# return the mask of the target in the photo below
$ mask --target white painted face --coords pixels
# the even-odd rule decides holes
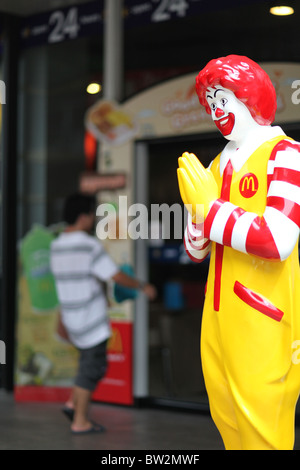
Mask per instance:
[[[216,87],[208,88],[206,92],[206,98],[211,110],[211,115],[218,129],[219,129],[226,139],[236,141],[241,140],[251,126],[252,127],[255,122],[246,106],[238,99],[236,97],[232,91],[217,85]]]

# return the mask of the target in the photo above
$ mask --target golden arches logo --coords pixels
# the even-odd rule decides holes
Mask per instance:
[[[253,197],[256,193],[258,189],[259,184],[256,175],[252,173],[247,173],[249,174],[244,175],[240,181],[239,188],[240,193],[243,197],[248,198]]]
[[[112,328],[112,335],[109,340],[108,345],[108,350],[111,352],[119,353],[123,352],[123,346],[121,334],[119,329],[115,328]]]

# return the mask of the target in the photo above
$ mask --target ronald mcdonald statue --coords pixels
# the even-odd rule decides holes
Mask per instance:
[[[186,152],[179,158],[178,179],[181,196],[189,214],[184,240],[186,250],[192,260],[199,263],[210,254],[210,263],[202,321],[201,352],[203,371],[212,417],[228,450],[290,450],[294,448],[295,410],[300,388],[300,361],[293,360],[300,338],[300,287],[298,245],[300,218],[300,144],[287,137],[279,126],[272,127],[276,109],[276,94],[270,79],[260,66],[246,57],[232,55],[210,61],[196,78],[196,89],[200,102],[211,116],[218,129],[229,142],[214,160],[206,170],[195,155]]]

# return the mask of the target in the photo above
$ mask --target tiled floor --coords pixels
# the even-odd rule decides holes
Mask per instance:
[[[69,420],[61,413],[61,404],[29,403],[16,403],[10,395],[0,391],[0,450],[8,449],[13,450],[139,450],[153,449],[158,450],[224,449],[222,443],[210,417],[198,413],[129,407],[95,404],[91,404],[91,418],[105,426],[106,432],[98,435],[78,436],[72,435],[69,429]]]
[[[198,450],[223,450],[222,442],[216,429],[210,417],[197,412],[193,413],[189,411],[176,411],[165,409],[127,407],[99,404],[91,404],[91,418],[105,426],[106,432],[102,434],[75,436],[70,433],[68,421],[61,411],[61,405],[53,403],[16,403],[11,395],[0,390],[0,450],[110,450],[114,451],[121,450]],[[295,448],[300,449],[300,435],[296,427],[296,444]]]

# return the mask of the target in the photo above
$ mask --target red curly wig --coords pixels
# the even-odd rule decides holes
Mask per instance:
[[[225,88],[231,90],[240,101],[244,103],[249,110],[254,120],[261,125],[270,125],[274,120],[277,107],[276,92],[268,75],[258,64],[245,56],[229,55],[229,56],[211,60],[200,72],[196,79],[196,91],[200,102],[205,108],[207,113],[211,115],[211,110],[206,99],[206,91],[208,87],[213,87],[220,85]]]

